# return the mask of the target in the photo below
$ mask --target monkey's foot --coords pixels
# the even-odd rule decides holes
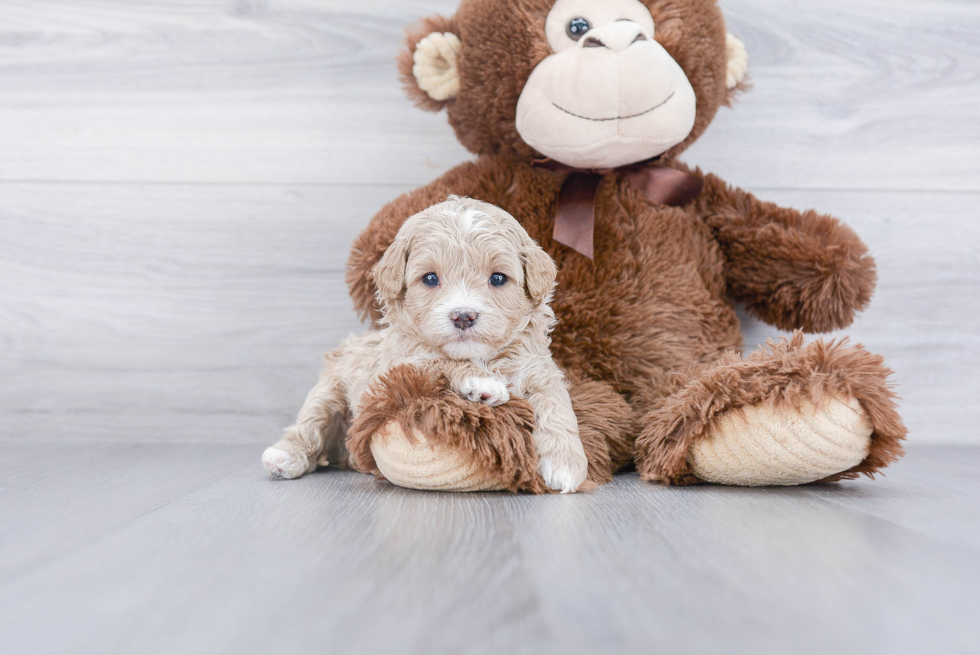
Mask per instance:
[[[816,406],[808,399],[803,400],[799,409],[787,404],[760,403],[723,412],[717,415],[707,429],[703,437],[694,443],[688,455],[688,462],[694,475],[707,482],[746,486],[779,485],[795,485],[818,481],[856,466],[868,456],[871,447],[872,423],[858,401],[834,397],[826,399]]]
[[[415,489],[465,492],[470,491],[502,490],[507,488],[498,482],[471,457],[464,456],[458,449],[445,447],[435,442],[430,443],[419,430],[415,430],[412,440],[408,437],[398,423],[392,422],[385,425],[375,434],[371,444],[371,451],[377,468],[386,479],[396,485]]]

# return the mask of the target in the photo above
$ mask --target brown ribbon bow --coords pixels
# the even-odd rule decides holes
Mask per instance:
[[[704,184],[702,179],[686,172],[656,164],[656,159],[616,169],[602,170],[577,169],[548,159],[537,160],[532,164],[554,171],[570,173],[564,182],[559,197],[554,224],[553,239],[593,260],[594,253],[595,196],[603,175],[615,171],[622,179],[626,179],[639,190],[645,199],[652,203],[673,206],[682,206],[699,196]]]

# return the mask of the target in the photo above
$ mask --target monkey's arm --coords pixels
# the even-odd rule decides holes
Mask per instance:
[[[727,259],[726,276],[729,292],[734,298],[745,303],[749,311],[768,323],[785,330],[802,329],[809,332],[825,332],[845,327],[853,321],[856,312],[864,309],[869,303],[876,281],[875,262],[855,232],[836,218],[813,211],[801,212],[761,201],[745,191],[729,185],[716,176],[695,171],[706,182],[702,193],[690,206],[711,228]]]
[[[405,194],[390,202],[378,212],[355,240],[347,264],[346,281],[356,309],[362,320],[370,317],[373,323],[380,318],[380,309],[375,298],[375,288],[369,273],[393,241],[398,230],[406,219],[430,206],[446,200],[449,195],[467,196],[494,203],[492,188],[480,161],[464,163],[452,169],[433,182]]]

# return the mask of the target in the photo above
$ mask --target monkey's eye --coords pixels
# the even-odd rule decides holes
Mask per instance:
[[[438,276],[434,273],[431,272],[424,275],[422,279],[423,284],[429,287],[435,287],[439,285],[439,280]]]
[[[566,28],[566,33],[573,41],[577,41],[587,32],[591,29],[591,24],[584,18],[579,17],[571,19]]]
[[[507,283],[507,278],[504,274],[498,273],[494,273],[490,276],[489,281],[492,286],[498,287],[502,286]]]

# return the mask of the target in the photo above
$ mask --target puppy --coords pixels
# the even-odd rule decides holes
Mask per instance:
[[[549,347],[555,316],[549,305],[557,274],[556,266],[513,217],[497,207],[470,199],[454,196],[408,219],[372,273],[383,315],[382,329],[350,338],[326,358],[325,368],[300,412],[296,424],[286,430],[282,439],[263,453],[263,464],[274,477],[295,478],[330,462],[344,464],[347,454],[344,445],[346,425],[357,415],[362,397],[375,380],[397,365],[406,364],[445,375],[452,389],[468,400],[494,406],[507,402],[512,395],[527,399],[535,410],[534,437],[540,472],[548,486],[563,493],[575,492],[587,476],[587,462],[563,374],[551,358]]]

